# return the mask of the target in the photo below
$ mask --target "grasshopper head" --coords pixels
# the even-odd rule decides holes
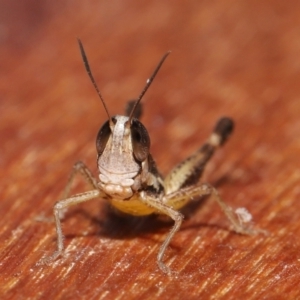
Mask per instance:
[[[140,102],[148,89],[163,63],[170,53],[169,51],[163,56],[137,99],[134,103],[128,117],[126,116],[117,116],[111,117],[93,76],[82,44],[80,40],[78,40],[80,50],[86,70],[94,86],[108,116],[108,121],[106,121],[100,130],[97,137],[96,143],[98,154],[98,164],[100,183],[100,187],[109,195],[116,198],[125,199],[130,198],[133,194],[133,192],[139,190],[143,182],[147,181],[152,184],[151,176],[147,176],[148,168],[148,162],[150,143],[150,139],[146,129],[139,120],[134,117],[137,113]]]
[[[132,187],[135,183],[135,178],[141,173],[142,163],[148,159],[150,144],[150,139],[147,131],[143,124],[138,120],[134,118],[130,120],[128,116],[115,116],[104,123],[97,136],[96,142],[96,146],[98,154],[98,164],[100,183],[105,192],[113,196],[118,196],[122,198],[128,198],[133,194]]]

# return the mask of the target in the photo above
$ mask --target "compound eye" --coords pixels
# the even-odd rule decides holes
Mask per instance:
[[[132,142],[133,152],[135,159],[141,162],[145,160],[148,156],[150,147],[150,139],[147,131],[145,127],[136,119],[132,119],[131,130],[131,136]]]
[[[111,128],[110,130],[109,120],[105,122],[99,131],[96,140],[96,148],[99,156],[100,155],[103,153],[103,152],[106,146],[108,140],[111,134]]]

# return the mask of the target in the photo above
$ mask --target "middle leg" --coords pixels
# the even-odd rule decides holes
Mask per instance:
[[[225,203],[219,194],[216,188],[207,183],[203,183],[197,185],[191,186],[177,191],[164,196],[163,200],[165,204],[177,210],[183,207],[189,200],[193,200],[196,196],[198,200],[198,198],[206,195],[211,195],[218,204],[230,222],[233,226],[234,230],[238,233],[249,235],[257,234],[260,231],[248,228],[241,222],[237,215],[233,212],[232,208]]]

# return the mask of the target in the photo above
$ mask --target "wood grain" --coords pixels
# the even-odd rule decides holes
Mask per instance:
[[[1,1],[0,18],[0,75],[0,135],[1,139],[0,158],[1,199],[0,206],[0,299],[300,299],[300,187],[300,42],[300,1],[166,1],[61,1],[27,1]],[[55,249],[55,232],[51,209],[60,197],[72,166],[77,160],[82,160],[96,173],[95,136],[107,117],[86,74],[79,53],[76,36],[82,39],[93,71],[111,114],[122,114],[126,101],[136,98],[161,55],[168,50],[173,51],[144,98],[145,110],[143,121],[151,136],[153,156],[164,175],[178,162],[200,146],[209,134],[218,118],[227,114],[236,121],[236,130],[224,148],[217,153],[207,168],[203,180],[216,185],[225,201],[234,208],[246,207],[253,215],[253,226],[269,231],[269,235],[245,236],[235,234],[217,205],[208,198],[185,209],[185,222],[166,253],[166,261],[175,273],[172,277],[161,273],[156,264],[156,253],[172,224],[155,218],[122,218],[114,216],[103,201],[95,200],[70,209],[66,214],[63,222],[67,248],[65,257],[49,266],[36,266],[37,262]],[[73,192],[88,188],[79,182]]]

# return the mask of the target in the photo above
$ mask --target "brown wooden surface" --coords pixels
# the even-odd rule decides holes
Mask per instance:
[[[1,195],[0,200],[0,299],[300,299],[300,97],[300,1],[60,1],[2,1],[0,7],[0,73],[0,135],[1,139],[0,160]],[[37,261],[55,249],[55,229],[51,217],[53,204],[60,198],[73,163],[81,159],[96,173],[95,135],[107,117],[83,67],[75,37],[82,39],[98,84],[112,114],[122,114],[126,101],[137,96],[161,55],[168,50],[173,51],[144,99],[145,111],[143,122],[148,129],[152,140],[152,153],[164,175],[175,164],[201,145],[220,116],[232,116],[236,122],[236,130],[229,142],[212,160],[202,179],[217,186],[224,199],[233,207],[245,207],[253,214],[253,226],[270,231],[270,236],[242,236],[234,233],[217,205],[210,198],[187,209],[185,222],[168,249],[165,259],[176,274],[170,277],[163,274],[156,266],[156,254],[171,225],[154,218],[118,218],[109,213],[103,201],[97,200],[70,209],[63,220],[67,256],[50,266],[36,266]],[[85,185],[78,185],[75,191],[86,189]]]

